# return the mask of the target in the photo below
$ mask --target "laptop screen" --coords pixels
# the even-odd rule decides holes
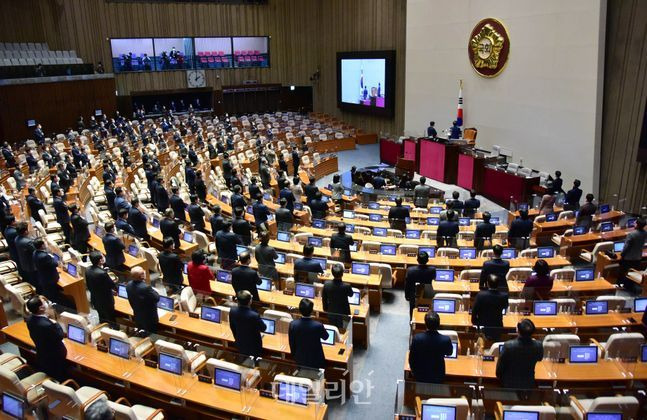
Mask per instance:
[[[428,217],[427,220],[427,225],[436,226],[438,226],[440,222],[440,218],[436,217]]]
[[[475,259],[476,257],[476,249],[474,248],[460,248],[459,251],[459,258],[462,259]]]
[[[351,268],[351,272],[352,274],[363,275],[369,275],[370,273],[370,265],[365,263],[361,263],[353,262]]]
[[[539,412],[525,411],[521,411],[503,410],[503,420],[539,420]]]
[[[128,249],[128,253],[132,256],[136,258],[139,252],[139,248],[135,245],[129,245]]]
[[[380,205],[376,202],[369,202],[368,204],[368,208],[371,209],[379,209]]]
[[[454,280],[454,270],[452,269],[437,269],[436,272],[436,281],[447,282],[453,282]]]
[[[160,353],[158,359],[158,365],[160,370],[178,375],[182,375],[182,359],[178,357],[162,353]]]
[[[221,194],[221,201],[226,204],[229,202],[229,198],[228,196],[223,194],[222,196]]]
[[[67,266],[67,271],[71,276],[76,277],[77,275],[77,269],[76,265],[72,264],[73,263],[68,263]]]
[[[312,246],[315,247],[322,247],[323,243],[323,238],[317,237],[308,237],[307,243]]]
[[[263,332],[267,334],[274,335],[275,333],[275,321],[271,319],[265,318],[261,318],[263,322],[266,326],[266,330]]]
[[[577,226],[573,228],[573,235],[581,235],[587,233],[588,229],[587,227],[583,226]]]
[[[202,306],[201,309],[201,319],[216,323],[220,323],[221,321],[221,310],[217,308],[208,306]]]
[[[447,356],[445,356],[445,358],[456,359],[457,357],[458,347],[458,343],[454,342],[452,342],[452,354]]]
[[[271,279],[270,279],[266,277],[261,277],[261,284],[257,286],[258,290],[267,291],[271,291],[272,283]]]
[[[2,393],[2,412],[16,419],[22,420],[24,417],[24,408],[25,404],[23,400],[12,395],[7,393]]]
[[[586,416],[586,420],[623,420],[622,413],[611,413],[607,412],[605,413],[587,413]]]
[[[236,245],[236,252],[239,257],[243,252],[249,251],[248,250],[248,248],[246,246],[240,245]]]
[[[352,296],[348,297],[349,304],[354,305],[359,305],[360,303],[361,296],[359,291],[354,291]]]
[[[640,359],[642,363],[647,362],[647,344],[643,344],[641,345],[641,349],[640,353],[641,355]]]
[[[353,192],[349,189],[344,189],[344,193],[343,194],[347,196],[352,196],[353,194]]]
[[[301,203],[294,203],[294,209],[299,211],[303,210],[303,204]]]
[[[335,330],[330,328],[325,328],[328,333],[328,337],[325,339],[321,339],[321,343],[323,344],[330,345],[334,345],[335,341]]]
[[[313,285],[302,283],[296,283],[295,288],[295,295],[300,297],[305,298],[313,299],[315,295],[315,286]]]
[[[85,330],[82,328],[72,324],[68,324],[67,329],[67,337],[71,340],[81,344],[86,344],[86,337]]]
[[[345,227],[345,232],[348,233],[354,233],[355,229],[355,226],[351,224],[347,224]]]
[[[313,256],[312,260],[318,262],[320,265],[322,269],[322,270],[326,270],[327,262],[328,261],[324,258],[314,258]]]
[[[128,359],[129,357],[130,344],[127,342],[119,340],[114,338],[109,338],[109,353],[116,356],[123,358]]]
[[[277,240],[280,241],[285,242],[289,242],[290,240],[290,234],[287,232],[283,231],[279,231],[277,234]]]
[[[397,249],[396,245],[386,245],[384,244],[380,246],[380,253],[383,255],[396,255],[396,251]]]
[[[387,229],[385,228],[384,228],[377,227],[373,228],[373,235],[375,236],[386,237],[387,233]]]
[[[575,273],[575,280],[578,281],[590,281],[594,280],[594,270],[592,269],[577,269]]]
[[[285,253],[277,252],[277,257],[274,261],[278,264],[285,264],[286,260],[286,255]]]
[[[119,284],[118,287],[118,295],[119,297],[127,299],[128,297],[126,286],[122,284]]]
[[[248,205],[246,209],[246,213],[251,214],[249,215],[253,214],[253,207],[252,205]]]
[[[552,258],[554,255],[554,249],[551,247],[539,247],[537,250],[537,254],[538,258]]]
[[[164,310],[169,311],[173,311],[174,309],[174,299],[170,297],[164,296],[159,296],[159,300],[157,304],[157,307]]]
[[[500,222],[500,218],[498,217],[491,217],[490,222],[495,225],[499,225]]]
[[[599,208],[600,212],[600,214],[608,213],[610,210],[610,205],[608,204],[601,204]]]
[[[435,207],[430,207],[429,212],[431,214],[439,214],[441,213],[443,209],[442,207],[434,206]]]
[[[528,211],[528,204],[526,203],[520,203],[518,206],[518,210],[521,211]]]
[[[538,316],[547,315],[556,315],[557,311],[557,302],[545,301],[535,301],[533,304],[533,313]]]
[[[624,247],[624,241],[617,241],[619,242],[614,242],[614,252],[622,252],[622,251]]]
[[[647,297],[642,297],[640,298],[636,298],[634,301],[634,312],[640,313],[645,312],[645,311],[647,307]]]
[[[216,280],[220,282],[227,283],[231,283],[232,279],[231,272],[226,270],[217,270],[216,275]]]
[[[600,301],[590,300],[586,301],[585,312],[586,315],[590,315],[607,314],[608,312],[608,301]]]
[[[501,258],[504,259],[512,259],[516,257],[516,250],[513,248],[504,248],[502,254]]]
[[[421,416],[421,420],[456,420],[456,407],[446,406],[427,404],[422,404]]]
[[[102,238],[105,236],[105,229],[100,226],[96,226],[94,231],[96,235]]]
[[[159,228],[160,226],[160,220],[156,218],[153,218],[152,220],[152,224],[155,228]]]
[[[188,263],[184,263],[183,266],[183,272],[185,275],[188,274]]]
[[[52,256],[57,265],[60,263],[61,257],[57,254],[53,253]]]
[[[234,390],[240,391],[241,385],[241,373],[219,368],[215,368],[214,373],[214,381],[215,385]]]
[[[612,231],[614,227],[614,223],[612,222],[604,222],[599,225],[600,232],[607,232]]]
[[[263,199],[268,201],[272,201],[272,196],[268,193],[264,193],[263,195]]]
[[[456,313],[456,301],[452,299],[433,299],[433,311],[440,313]]]
[[[383,216],[380,214],[369,214],[369,221],[378,222],[382,221]]]
[[[406,230],[406,238],[411,239],[419,239],[421,235],[421,231],[419,230]]]
[[[189,232],[184,232],[183,236],[183,240],[186,242],[192,243],[193,241],[193,235]]]
[[[355,214],[354,211],[348,210],[344,210],[343,213],[342,217],[344,218],[353,219],[355,218]]]
[[[326,223],[324,220],[316,219],[312,221],[312,225],[314,228],[321,229],[325,229]]]
[[[472,220],[468,217],[460,217],[459,220],[459,226],[469,226],[470,224],[470,220]]]
[[[598,352],[596,346],[580,346],[576,345],[574,346],[570,346],[569,351],[569,363],[597,363]]]
[[[284,402],[307,406],[308,391],[308,387],[301,385],[283,382],[278,382],[278,394],[277,399]]]
[[[634,228],[636,224],[637,220],[637,218],[628,218],[626,222],[626,227],[629,228]]]
[[[555,213],[548,213],[550,214],[546,214],[545,220],[548,222],[556,221],[557,219],[557,214]]]
[[[431,247],[419,247],[418,250],[419,254],[421,252],[426,252],[429,258],[431,258],[435,257],[435,248]]]

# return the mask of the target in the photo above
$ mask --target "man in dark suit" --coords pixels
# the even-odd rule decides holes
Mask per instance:
[[[252,302],[252,294],[248,291],[242,290],[237,293],[238,306],[231,308],[229,315],[229,324],[235,339],[235,343],[239,353],[250,356],[259,357],[262,355],[262,340],[261,333],[265,331],[266,326],[257,312],[250,307]]]
[[[256,177],[251,177],[250,182],[249,186],[248,184],[248,190],[249,196],[252,200],[260,194],[262,194],[260,187],[257,185],[257,181]]]
[[[130,202],[127,199],[124,191],[122,187],[117,187],[115,190],[116,197],[115,200],[115,211],[118,216],[120,210],[123,209],[129,209],[131,206]]]
[[[268,223],[269,217],[271,213],[269,209],[263,202],[263,196],[259,194],[256,198],[256,201],[253,205],[253,213],[255,221],[256,228],[260,230],[269,230]]]
[[[531,389],[535,387],[535,364],[543,359],[543,348],[542,343],[532,338],[535,328],[533,322],[528,319],[524,319],[517,324],[518,338],[511,340],[505,342],[502,352],[497,360],[496,375],[504,388],[523,390]]]
[[[187,163],[185,167],[185,179],[187,183],[189,190],[190,194],[195,194],[195,183],[196,175],[195,170],[191,164],[189,160],[187,160]]]
[[[87,253],[88,244],[87,243],[91,236],[88,228],[89,224],[79,213],[78,207],[75,203],[69,206],[69,210],[71,213],[72,235],[72,242],[71,244],[73,248],[83,254]]]
[[[198,198],[195,194],[190,196],[190,200],[191,204],[187,207],[187,211],[189,215],[192,226],[193,225],[194,229],[204,233],[206,233],[205,226],[205,213],[201,206],[198,203]]]
[[[594,198],[593,194],[590,193],[586,195],[586,203],[582,205],[578,212],[578,216],[576,217],[575,226],[584,226],[589,229],[593,222],[593,217],[597,210],[597,206],[593,202]]]
[[[484,263],[481,271],[479,283],[479,290],[486,290],[488,287],[488,280],[491,275],[496,276],[498,281],[498,290],[506,292],[509,290],[507,285],[506,276],[509,270],[510,266],[508,261],[501,258],[503,247],[497,244],[493,248],[494,258]]]
[[[564,193],[563,188],[562,190],[563,180],[561,177],[561,171],[555,171],[555,177],[552,181],[552,194],[563,193]]]
[[[130,272],[132,280],[127,284],[126,288],[130,305],[133,310],[133,315],[136,327],[145,331],[146,335],[157,332],[158,322],[157,303],[159,300],[159,294],[154,288],[146,284],[145,280],[146,274],[142,267],[136,266]]]
[[[294,211],[294,204],[296,200],[296,199],[290,188],[289,184],[286,182],[280,192],[279,197],[281,199],[285,199],[286,201],[286,206],[291,212]]]
[[[42,294],[51,301],[65,307],[70,307],[70,303],[62,294],[58,286],[59,274],[57,270],[58,264],[54,258],[45,250],[45,242],[39,238],[33,241],[35,249],[33,256],[34,266]]]
[[[179,189],[176,185],[171,188],[172,194],[169,200],[171,209],[173,209],[175,215],[180,221],[186,222],[185,210],[187,206],[183,199],[179,195]]]
[[[411,342],[409,354],[409,363],[412,374],[417,382],[434,383],[443,383],[445,376],[445,362],[444,357],[452,354],[453,350],[452,344],[450,338],[439,333],[438,329],[440,325],[440,317],[436,312],[430,311],[425,314],[425,323],[427,331],[415,335]]]
[[[456,237],[459,231],[459,223],[455,219],[456,213],[452,210],[447,210],[446,214],[447,216],[447,220],[441,221],[438,227],[437,232],[437,242],[439,247],[451,246],[455,246],[456,242]]]
[[[346,227],[345,223],[340,223],[337,227],[338,232],[331,235],[330,245],[331,253],[335,250],[338,250],[340,260],[349,263],[351,262],[351,257],[350,246],[354,245],[354,241],[351,235],[346,233]]]
[[[38,213],[39,210],[43,210],[46,213],[45,207],[42,201],[36,197],[36,190],[32,187],[28,187],[28,195],[26,198],[27,205],[30,211],[30,216],[36,220],[40,222],[40,217]]]
[[[484,212],[482,216],[483,222],[477,224],[475,231],[474,240],[475,247],[479,250],[483,249],[485,245],[486,241],[488,241],[491,243],[493,236],[496,230],[496,226],[490,222],[491,218],[491,214],[488,212]]]
[[[344,270],[342,265],[334,264],[331,269],[333,280],[325,282],[322,292],[322,300],[323,310],[328,313],[329,322],[339,328],[343,327],[344,316],[350,316],[350,306],[348,298],[353,296],[352,286],[342,281]]]
[[[458,139],[462,136],[461,130],[458,126],[458,125],[457,121],[453,121],[452,126],[450,129],[449,139]]]
[[[292,321],[289,326],[288,336],[289,339],[290,351],[298,365],[318,369],[325,368],[326,363],[321,341],[328,338],[328,331],[324,328],[323,324],[311,318],[314,305],[311,300],[304,298],[300,301],[299,308],[302,318]]]
[[[250,292],[255,301],[260,301],[258,293],[257,286],[262,283],[257,271],[249,267],[251,260],[251,256],[249,252],[245,251],[239,255],[240,265],[231,271],[232,277],[232,285],[236,293],[242,290],[246,290]]]
[[[90,252],[89,258],[92,265],[85,272],[85,278],[87,287],[91,295],[90,300],[92,305],[98,312],[100,322],[109,322],[113,327],[117,326],[115,319],[114,298],[112,291],[116,289],[116,285],[108,274],[108,272],[102,267],[105,261],[101,253],[97,251]]]
[[[35,249],[32,239],[28,237],[28,226],[26,222],[19,222],[16,227],[17,233],[18,234],[15,239],[15,244],[18,257],[18,267],[21,277],[35,287],[39,294],[41,290],[33,260],[33,256]]]
[[[216,234],[222,229],[225,222],[224,218],[222,217],[221,210],[220,206],[214,204],[211,208],[212,215],[209,220],[211,227],[211,234],[215,239]]]
[[[582,190],[579,188],[581,184],[580,180],[576,179],[573,183],[573,188],[567,192],[565,197],[564,204],[564,210],[569,210],[574,211],[580,209],[580,201],[582,194]]]
[[[509,228],[508,237],[509,243],[519,249],[525,248],[526,238],[529,238],[533,229],[533,221],[529,219],[528,210],[519,210],[519,217],[512,221]]]
[[[55,196],[53,200],[53,205],[57,221],[61,226],[63,231],[66,243],[71,243],[71,235],[70,216],[69,212],[68,207],[63,198],[63,190],[57,190]]]
[[[318,189],[315,194],[315,198],[311,201],[309,205],[311,210],[313,219],[325,219],[327,215],[329,207],[327,202],[324,202],[322,193]]]
[[[487,280],[488,286],[488,290],[481,290],[476,296],[472,308],[471,320],[473,325],[484,328],[484,333],[487,339],[493,341],[498,341],[503,328],[503,310],[507,309],[508,305],[508,294],[497,289],[499,278],[494,275],[490,275]]]
[[[277,224],[277,229],[280,231],[289,231],[293,227],[294,223],[294,218],[292,213],[287,207],[287,199],[283,198],[279,200],[280,207],[275,212],[275,217]]]
[[[231,230],[231,225],[227,220],[224,224],[222,229],[215,235],[215,239],[218,257],[218,261],[224,269],[230,270],[234,265],[237,259],[236,244],[243,244],[242,240],[235,234]]]
[[[251,245],[252,235],[252,228],[250,223],[244,217],[245,213],[245,209],[239,207],[234,209],[234,217],[232,221],[232,230],[244,245]]]
[[[181,232],[177,223],[174,219],[174,213],[172,209],[166,209],[164,213],[164,218],[160,222],[160,230],[163,237],[171,237],[174,241],[176,250],[181,247],[180,237]]]
[[[179,256],[173,252],[174,244],[173,238],[165,237],[162,242],[163,246],[163,250],[159,253],[158,257],[163,283],[173,293],[177,293],[181,289],[183,281],[183,271],[184,265]]]
[[[123,208],[119,210],[119,216],[115,223],[115,227],[121,231],[130,235],[136,236],[134,228],[128,223],[127,219],[130,209]]]
[[[309,184],[307,184],[304,188],[304,192],[306,196],[306,201],[308,205],[316,198],[316,195],[319,190],[317,186],[315,184],[316,180],[314,176],[310,176],[309,179]]]
[[[123,265],[125,262],[124,250],[125,246],[121,239],[115,235],[115,225],[111,222],[105,223],[105,229],[106,233],[102,240],[105,250],[106,258],[106,265],[112,269],[123,271],[124,269]]]
[[[299,259],[294,262],[294,277],[296,281],[301,282],[311,283],[316,279],[318,274],[323,274],[324,270],[318,262],[312,259],[314,252],[314,247],[307,244],[303,246],[303,253],[304,257]]]
[[[436,271],[435,267],[427,265],[429,258],[427,252],[423,251],[418,253],[417,260],[419,265],[415,266],[411,266],[407,269],[405,279],[405,299],[409,302],[410,310],[410,319],[411,319],[413,311],[416,306],[416,289],[418,284],[427,285],[431,286],[432,282],[436,277]]]
[[[131,207],[128,211],[128,216],[127,223],[132,227],[134,231],[134,235],[144,240],[145,241],[149,241],[150,237],[148,233],[147,226],[148,221],[146,215],[141,211],[140,207],[140,203],[139,199],[135,197],[131,201]]]
[[[34,296],[28,300],[26,307],[32,315],[25,321],[31,338],[34,343],[36,351],[36,358],[38,367],[48,375],[60,381],[66,380],[67,361],[66,360],[67,350],[62,340],[65,336],[61,326],[48,316],[49,303],[39,296]]]
[[[9,251],[10,259],[14,261],[18,266],[19,260],[15,241],[18,234],[16,227],[17,227],[16,218],[12,215],[6,217],[6,223],[7,225],[3,233],[4,237],[6,240]]]
[[[169,196],[167,191],[164,186],[163,179],[160,175],[157,178],[156,195],[156,199],[157,207],[160,212],[164,212],[169,206]]]
[[[298,176],[298,172],[300,163],[300,158],[299,154],[298,149],[295,145],[292,149],[291,155],[293,168],[293,174],[294,176]]]
[[[388,215],[388,219],[390,223],[392,229],[396,229],[401,231],[404,233],[406,229],[406,218],[410,217],[410,213],[408,208],[402,206],[402,198],[398,196],[395,200],[395,206],[390,208]]]
[[[472,218],[475,216],[476,212],[480,206],[480,201],[476,197],[476,191],[472,190],[470,193],[470,198],[464,201],[463,216]]]
[[[106,199],[106,203],[109,210],[113,218],[116,218],[117,216],[115,204],[116,194],[113,185],[112,181],[106,181],[104,185],[104,192]]]
[[[437,136],[437,132],[434,126],[435,126],[435,122],[433,121],[432,120],[429,124],[429,126],[427,129],[427,137],[432,138],[436,138]]]
[[[459,199],[461,194],[457,191],[453,191],[452,194],[452,199],[447,200],[446,204],[448,209],[450,208],[459,212],[460,213],[464,207],[464,202]]]
[[[247,207],[247,203],[245,199],[242,194],[242,190],[240,186],[236,185],[232,188],[233,192],[231,196],[230,203],[232,208],[245,208]],[[254,198],[253,196],[252,199]]]

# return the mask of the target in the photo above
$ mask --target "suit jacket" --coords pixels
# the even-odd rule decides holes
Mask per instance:
[[[258,313],[249,307],[238,306],[231,308],[229,315],[229,324],[235,339],[235,343],[240,353],[247,355],[258,357],[262,355],[262,340],[261,333],[265,331],[266,327]]]
[[[119,267],[125,263],[125,257],[123,252],[125,248],[124,243],[113,233],[106,233],[102,240],[105,250],[106,255],[105,258],[107,266],[114,269]]]
[[[543,359],[543,348],[542,343],[533,339],[526,339],[519,337],[505,342],[502,352],[497,360],[496,373],[497,378],[501,381],[503,387],[517,389],[530,389],[535,387],[535,364]]]
[[[509,238],[513,238],[530,237],[533,229],[533,221],[529,219],[524,220],[520,218],[516,218],[510,225],[508,236]]]
[[[230,231],[226,232],[221,230],[216,235],[215,239],[218,256],[221,259],[233,260],[233,261],[237,260],[236,245],[244,243],[237,235]]]
[[[26,199],[27,204],[29,208],[31,217],[39,221],[40,219],[38,214],[38,210],[42,210],[46,213],[45,207],[42,201],[35,196],[29,194]]]
[[[391,220],[393,219],[398,220],[404,221],[407,217],[410,217],[410,214],[409,209],[403,206],[395,206],[390,208],[388,215],[388,219]]]
[[[183,221],[186,221],[186,217],[185,213],[186,205],[182,198],[174,193],[170,198],[170,205],[171,209],[173,209],[175,217]]]
[[[576,220],[575,225],[578,226],[584,226],[590,228],[592,224],[593,217],[597,210],[597,206],[593,203],[587,202],[580,207]]]
[[[474,198],[474,199],[470,198],[470,199],[465,200],[464,204],[463,215],[467,217],[474,217],[476,211],[480,206],[480,200]]]
[[[309,205],[315,198],[316,194],[319,190],[317,186],[314,184],[306,184],[304,188],[304,192],[306,196],[306,200],[308,204]]]
[[[158,210],[162,212],[168,208],[169,206],[169,198],[168,193],[166,189],[163,185],[159,184],[158,184],[156,188],[156,201]]]
[[[497,341],[502,331],[503,323],[502,321],[503,317],[502,311],[508,307],[508,295],[497,290],[482,290],[476,295],[472,310],[471,320],[473,325],[485,327],[484,331],[486,336],[492,340]]]
[[[231,195],[231,205],[232,209],[234,209],[238,207],[245,209],[247,205],[247,204],[244,198],[241,194],[237,194],[235,193]]]
[[[71,222],[73,229],[73,235],[72,242],[76,244],[79,243],[83,243],[88,241],[90,237],[90,233],[88,227],[89,223],[82,217],[78,213],[71,216]]]
[[[445,376],[445,362],[444,357],[452,354],[453,349],[450,338],[441,334],[436,331],[425,331],[414,336],[410,345],[409,360],[410,367],[415,380],[419,382],[436,383],[443,383]]]
[[[415,302],[416,292],[416,285],[419,284],[431,285],[433,280],[436,278],[436,271],[435,267],[424,265],[416,265],[408,268],[406,272],[405,283],[405,296],[406,300]]]
[[[130,225],[126,219],[118,218],[115,223],[115,227],[120,230],[131,235],[136,236],[137,236],[134,229],[132,225]]]
[[[452,221],[442,221],[439,225],[437,231],[437,237],[450,237],[455,238],[459,231],[459,226],[458,222]]]
[[[135,207],[130,207],[128,215],[128,222],[132,227],[134,231],[135,236],[142,238],[148,238],[147,225],[147,218],[145,214]]]
[[[38,363],[47,373],[54,371],[65,365],[67,352],[66,348],[62,340],[65,336],[63,331],[60,325],[44,316],[32,315],[26,321],[30,336],[35,346]]]
[[[205,214],[203,210],[199,205],[195,204],[190,204],[187,208],[187,212],[189,213],[190,221],[196,228],[200,229],[204,229],[205,225],[205,221],[204,218]]]
[[[498,277],[498,289],[501,290],[508,291],[506,276],[510,268],[509,261],[497,258],[484,262],[481,272],[479,283],[479,289],[484,290],[488,289],[487,280],[492,273]]]
[[[129,302],[134,314],[134,320],[137,327],[146,331],[153,333],[157,331],[158,320],[157,307],[157,303],[159,300],[159,295],[157,291],[143,281],[136,281],[131,280],[126,286]]]
[[[351,285],[343,282],[343,281],[334,280],[325,282],[322,292],[322,298],[323,310],[326,312],[335,314],[350,315],[350,305],[347,298],[353,296],[353,291]]]
[[[487,223],[483,222],[484,223],[480,223],[476,226],[475,233],[475,238],[482,238],[487,237],[491,238],[494,234],[496,230],[496,226],[495,225],[491,223]]]
[[[310,202],[310,206],[312,214],[312,219],[325,219],[329,208],[327,203],[326,203],[321,200],[316,199]]]
[[[256,286],[261,284],[261,280],[256,270],[253,269],[247,266],[238,266],[232,270],[232,285],[236,293],[242,290],[248,290],[253,296],[254,301],[260,301],[258,291]]]
[[[209,221],[211,225],[211,233],[214,238],[218,231],[222,230],[224,223],[224,219],[221,215],[217,215],[213,214],[210,218]]]
[[[164,284],[169,284],[179,286],[183,284],[183,263],[178,255],[172,252],[162,251],[158,256],[158,258]]]
[[[279,198],[279,199],[284,198],[286,199],[287,203],[286,207],[291,211],[294,211],[294,207],[295,197],[291,190],[288,188],[284,188],[280,191]]]
[[[15,243],[19,261],[19,266],[23,272],[32,273],[36,270],[35,269],[33,260],[33,256],[35,249],[32,239],[26,236],[16,236]]]
[[[176,248],[180,248],[180,230],[177,224],[174,220],[167,218],[163,218],[160,222],[160,229],[163,237],[169,237],[173,238]]]
[[[104,193],[106,197],[106,202],[109,210],[112,212],[116,211],[115,203],[116,195],[113,188],[104,188]]]
[[[298,365],[314,368],[325,368],[326,364],[322,346],[321,339],[328,339],[328,333],[324,327],[323,324],[311,318],[301,318],[291,322],[289,326],[289,339],[290,351]]]
[[[70,216],[69,212],[68,207],[61,197],[54,197],[53,204],[57,221],[62,226],[67,226],[69,229],[70,220]]]
[[[7,242],[9,250],[11,260],[12,260],[17,264],[19,264],[19,258],[17,250],[15,241],[18,234],[16,228],[12,226],[7,226],[4,231],[4,236]]]
[[[57,270],[58,265],[52,256],[44,250],[36,250],[33,255],[34,266],[37,272],[39,282],[43,289],[53,290],[51,288],[55,288],[59,279],[59,274]]]
[[[100,267],[96,266],[91,266],[85,271],[85,276],[87,287],[91,294],[91,303],[100,313],[104,313],[114,308],[114,298],[112,291],[117,288],[115,284],[108,274],[107,271]]]
[[[260,201],[256,201],[253,205],[253,214],[255,219],[255,223],[258,227],[258,225],[267,221],[269,216],[270,212],[267,206]]]
[[[245,245],[251,244],[251,237],[252,233],[251,226],[249,222],[243,218],[235,218],[232,222],[232,230]],[[235,246],[234,249],[235,252]]]

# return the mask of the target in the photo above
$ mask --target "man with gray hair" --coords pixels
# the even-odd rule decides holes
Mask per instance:
[[[145,282],[146,274],[142,267],[137,266],[132,269],[130,273],[132,280],[127,284],[126,288],[130,305],[133,310],[134,319],[136,327],[144,331],[144,335],[149,335],[157,331],[158,324],[157,303],[160,297],[157,291]]]

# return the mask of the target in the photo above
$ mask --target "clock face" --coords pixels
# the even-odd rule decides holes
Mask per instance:
[[[191,70],[187,72],[187,84],[189,88],[204,87],[206,86],[206,76],[204,70]]]

